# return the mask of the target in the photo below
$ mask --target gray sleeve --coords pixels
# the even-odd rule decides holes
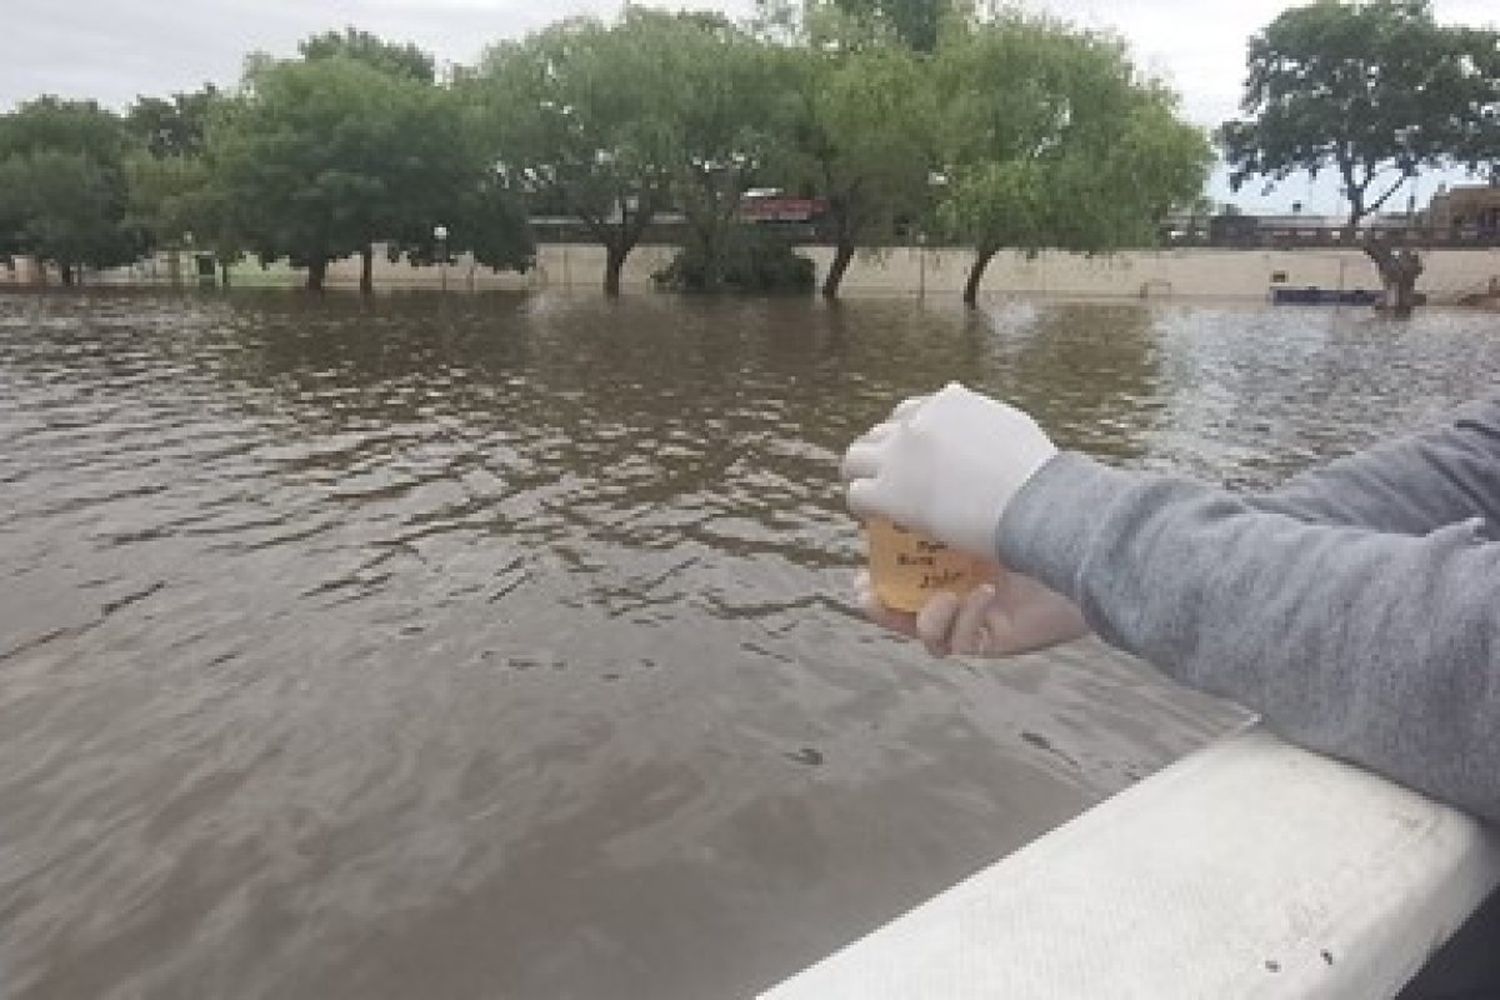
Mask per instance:
[[[1382,444],[1299,475],[1272,493],[1245,498],[1250,505],[1262,510],[1277,511],[1308,522],[1345,525],[1406,534],[1424,534],[1443,526],[1474,518],[1484,519],[1492,536],[1500,537],[1500,400],[1500,395],[1460,410],[1452,418],[1420,433]]]
[[[1377,521],[1386,531],[1324,523],[1262,508],[1200,483],[1110,469],[1078,454],[1061,453],[1039,471],[1009,506],[1000,526],[1000,558],[1075,600],[1103,639],[1145,659],[1176,679],[1251,707],[1275,730],[1302,745],[1352,762],[1500,823],[1500,545],[1491,539],[1476,511],[1500,490],[1500,466],[1472,470],[1476,508],[1423,499],[1402,502],[1400,516]],[[1437,511],[1460,510],[1456,523],[1418,534]]]

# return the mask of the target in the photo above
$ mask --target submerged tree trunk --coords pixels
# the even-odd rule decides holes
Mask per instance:
[[[604,288],[605,294],[613,297],[621,295],[621,273],[629,250],[623,248],[616,244],[607,245],[606,269],[604,281]]]
[[[977,304],[979,290],[986,268],[999,250],[992,248],[979,248],[977,255],[968,277],[963,295],[963,304],[974,308]]]
[[[1417,251],[1405,248],[1393,248],[1371,242],[1364,247],[1365,252],[1376,265],[1385,289],[1385,296],[1381,307],[1396,319],[1409,319],[1416,305],[1416,283],[1425,268]]]
[[[71,287],[74,283],[74,269],[72,264],[63,261],[59,266],[61,284],[66,287]]]
[[[231,283],[229,265],[228,261],[220,261],[219,265],[221,277],[221,287],[226,289],[230,287]]]
[[[361,252],[362,258],[360,284],[360,292],[367,295],[373,293],[373,244],[366,244]]]
[[[716,293],[723,291],[725,283],[725,254],[723,242],[717,233],[710,228],[699,232],[699,238],[703,256],[703,292]]]
[[[621,216],[618,222],[599,216],[582,215],[583,220],[595,239],[606,251],[606,263],[603,287],[607,296],[616,297],[621,294],[622,272],[627,258],[638,243],[654,215],[656,200],[655,194],[645,193],[638,196],[633,210],[628,204],[629,200],[622,192],[616,203]]]
[[[323,292],[327,268],[327,259],[319,257],[309,262],[306,281],[306,290]]]
[[[850,242],[841,240],[837,245],[835,254],[822,288],[822,294],[825,299],[831,300],[837,297],[842,282],[856,252],[855,246]]]

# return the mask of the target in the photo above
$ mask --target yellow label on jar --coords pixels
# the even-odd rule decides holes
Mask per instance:
[[[946,545],[882,519],[874,519],[866,524],[871,582],[877,596],[885,606],[901,611],[918,612],[937,592],[950,591],[963,596],[984,580],[984,560],[950,548]]]

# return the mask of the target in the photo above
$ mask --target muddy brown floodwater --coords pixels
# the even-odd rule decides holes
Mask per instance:
[[[935,661],[863,624],[847,605],[847,582],[862,553],[835,478],[840,449],[900,397],[958,378],[1028,406],[1060,441],[1135,467],[1179,470],[1249,489],[1417,422],[1497,381],[1500,320],[1432,310],[1401,326],[1364,313],[1207,306],[1018,302],[970,317],[953,303],[754,301],[539,296],[308,298],[282,293],[200,297],[98,294],[67,297],[0,296],[0,972],[13,998],[704,998],[741,996],[775,982],[1233,725],[1237,715],[1089,642],[1000,665]]]

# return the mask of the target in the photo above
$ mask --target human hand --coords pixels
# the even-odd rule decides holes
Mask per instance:
[[[1058,451],[1034,420],[1022,411],[953,383],[934,395],[910,399],[897,406],[890,418],[860,437],[847,451],[840,471],[848,485],[849,510],[861,518],[882,517],[961,550],[992,559],[996,556],[998,527],[1006,506],[1031,476]]]
[[[936,594],[916,615],[895,610],[881,603],[873,588],[868,571],[860,571],[855,580],[856,602],[870,620],[891,630],[921,640],[931,654],[940,657],[954,654],[993,657],[1004,657],[1043,649],[1085,636],[1091,631],[1078,607],[1062,595],[1031,578],[991,562],[988,574],[989,579],[962,598],[950,592]]]

